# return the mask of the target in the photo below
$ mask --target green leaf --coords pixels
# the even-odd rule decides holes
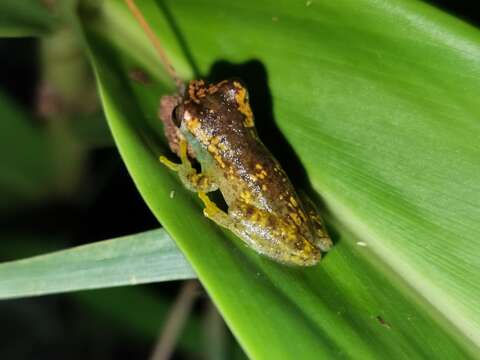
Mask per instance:
[[[0,37],[14,37],[37,36],[45,33],[52,29],[56,22],[54,15],[47,9],[47,1],[31,0],[23,0],[19,1],[15,0],[3,0],[0,4]]]
[[[40,295],[80,290],[163,281],[194,278],[195,274],[178,249],[163,229],[143,233],[100,242],[40,256],[0,264],[0,299]]]
[[[480,343],[479,276],[480,184],[479,141],[480,31],[420,1],[264,1],[223,2],[219,1],[142,1],[142,9],[182,75],[192,76],[185,59],[192,58],[204,77],[212,69],[236,76],[235,68],[219,61],[241,64],[256,59],[267,69],[275,123],[299,159],[314,190],[325,200],[329,223],[336,245],[319,266],[308,269],[292,268],[273,263],[245,247],[241,241],[203,217],[199,200],[183,188],[176,175],[158,163],[157,156],[168,152],[156,114],[159,96],[168,89],[152,49],[121,3],[107,0],[96,21],[83,20],[106,116],[123,159],[145,201],[178,244],[248,355],[254,358],[398,358],[431,358],[435,353],[447,358],[473,357]],[[159,82],[149,86],[130,80],[130,71],[140,66]],[[256,110],[270,105],[265,93],[254,87],[249,90]],[[262,137],[268,143],[281,142],[278,133]],[[279,157],[285,165],[295,161],[292,157]],[[300,170],[289,174],[294,178],[302,177]],[[252,76],[249,66],[244,66],[245,76]],[[257,124],[268,121],[257,116]]]

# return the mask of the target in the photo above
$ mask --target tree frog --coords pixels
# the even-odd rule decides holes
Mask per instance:
[[[258,137],[246,87],[240,80],[233,79],[207,85],[203,80],[194,80],[190,82],[183,96],[168,96],[161,99],[160,115],[170,147],[181,159],[180,165],[161,156],[160,161],[178,174],[182,182],[189,190],[197,192],[204,205],[204,215],[219,225],[230,230],[257,252],[283,264],[309,266],[317,264],[321,257],[321,251],[327,251],[333,246],[322,220],[311,202],[298,196],[284,170]],[[222,211],[206,194],[219,189],[228,207],[228,212]],[[193,167],[189,157],[197,160],[201,166],[201,173]]]

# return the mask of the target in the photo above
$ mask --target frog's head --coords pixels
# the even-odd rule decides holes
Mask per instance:
[[[194,80],[190,82],[185,95],[186,100],[191,101],[197,104],[200,104],[206,100],[207,102],[215,99],[224,103],[227,105],[238,105],[238,97],[241,97],[248,102],[248,92],[244,83],[239,78],[231,78],[233,79],[223,80],[216,83],[206,84],[204,80]]]
[[[176,107],[173,116],[174,123],[181,129],[183,125],[193,133],[192,128],[197,126],[207,131],[220,132],[224,131],[228,128],[240,130],[243,128],[254,128],[253,114],[250,107],[248,99],[248,92],[244,84],[239,79],[230,79],[208,85],[202,80],[197,80],[191,81],[186,92],[183,102]]]

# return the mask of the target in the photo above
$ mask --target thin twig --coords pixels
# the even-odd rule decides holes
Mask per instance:
[[[179,91],[183,88],[184,84],[183,80],[179,77],[163,48],[158,37],[155,34],[141,12],[137,6],[134,0],[124,0],[133,15],[140,25],[148,37],[150,41],[154,47],[164,67],[168,73],[171,78],[175,81],[176,86]]]
[[[167,317],[167,320],[163,328],[150,358],[150,360],[165,360],[169,359],[176,345],[178,337],[180,334],[191,311],[191,309],[195,301],[199,294],[199,283],[195,280],[191,280],[186,282],[185,282],[176,300]]]

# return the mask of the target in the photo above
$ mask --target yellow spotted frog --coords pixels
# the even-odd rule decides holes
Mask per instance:
[[[195,80],[190,82],[184,96],[166,96],[161,99],[160,115],[170,147],[181,159],[180,165],[162,156],[160,161],[178,174],[184,185],[190,190],[198,193],[205,206],[204,215],[219,225],[230,230],[257,252],[281,263],[292,265],[309,266],[317,264],[322,256],[320,251],[328,251],[333,244],[318,213],[308,199],[300,199],[283,169],[258,137],[246,87],[238,80],[227,80],[208,85],[202,80]],[[228,207],[227,213],[221,209],[205,194],[219,189]],[[201,164],[201,172],[196,171],[189,158],[194,158]]]

